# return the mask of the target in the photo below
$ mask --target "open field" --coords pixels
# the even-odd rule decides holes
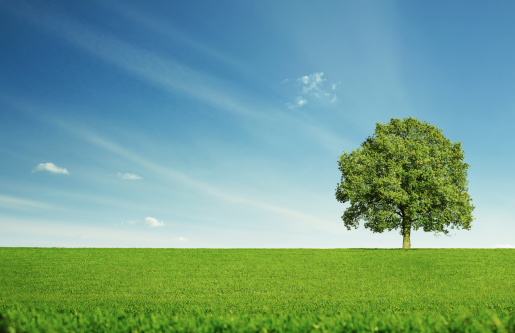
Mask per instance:
[[[414,249],[410,250],[350,249],[321,250],[313,249],[69,249],[39,248],[0,248],[0,320],[5,331],[10,327],[21,331],[47,330],[70,331],[134,330],[207,331],[358,331],[462,331],[467,327],[473,331],[513,331],[515,327],[515,249]]]

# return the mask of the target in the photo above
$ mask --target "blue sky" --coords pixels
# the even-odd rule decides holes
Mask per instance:
[[[457,230],[445,237],[419,231],[412,233],[412,247],[515,247],[515,218],[511,208],[515,206],[515,152],[512,135],[515,118],[515,20],[514,2],[454,1],[144,1],[0,1],[0,246],[117,247],[295,247],[334,248],[401,247],[402,239],[398,232],[375,234],[362,227],[348,232],[340,218],[345,206],[335,200],[334,192],[341,175],[336,165],[341,153],[357,148],[373,131],[376,123],[411,116],[439,127],[450,140],[462,142],[469,168],[469,192],[476,207],[472,231]]]

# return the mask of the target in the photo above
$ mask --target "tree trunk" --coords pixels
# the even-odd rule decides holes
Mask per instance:
[[[404,219],[403,222],[403,249],[410,249],[411,247],[410,235],[411,231],[411,221]]]
[[[403,249],[409,249],[411,248],[410,235],[410,229],[406,229],[403,236]]]

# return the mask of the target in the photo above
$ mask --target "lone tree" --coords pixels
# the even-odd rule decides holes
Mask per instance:
[[[343,203],[350,202],[350,206],[344,212],[342,220],[349,231],[351,227],[358,228],[360,220],[365,220],[364,226],[375,232],[398,229],[403,237],[403,248],[407,249],[411,248],[410,235],[412,229],[448,233],[447,228],[471,229],[473,205],[467,191],[467,170],[469,165],[463,162],[464,156],[460,143],[453,143],[443,135],[441,129],[411,117],[403,119],[391,119],[390,123],[382,124],[377,123],[374,135],[366,139],[359,148],[349,153],[345,152],[340,157],[339,168],[342,173],[341,183],[336,186],[336,199]]]

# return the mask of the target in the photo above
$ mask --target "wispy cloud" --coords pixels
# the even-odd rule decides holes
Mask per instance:
[[[23,235],[24,241],[34,240],[34,246],[78,247],[122,247],[133,248],[137,247],[150,248],[162,248],[175,247],[181,244],[184,246],[188,243],[180,243],[174,240],[169,234],[162,232],[156,232],[150,228],[144,229],[123,229],[114,227],[99,227],[91,224],[85,225],[76,223],[60,222],[54,220],[14,218],[0,215],[0,225],[2,241],[13,246],[20,246],[15,243],[10,243],[6,242],[8,235]]]
[[[226,81],[218,79],[173,60],[171,57],[163,57],[154,53],[82,24],[70,17],[65,16],[49,10],[43,6],[34,6],[24,3],[18,3],[7,7],[23,18],[64,39],[74,46],[106,62],[123,70],[127,73],[145,81],[167,92],[190,97],[212,106],[219,110],[237,115],[260,119],[266,116],[261,112],[245,105],[235,96],[234,87],[230,86]]]
[[[144,179],[140,176],[135,174],[129,173],[124,173],[118,172],[117,174],[118,178],[120,178],[126,180],[139,180]]]
[[[33,169],[32,173],[43,171],[45,171],[56,174],[69,174],[69,173],[66,168],[63,168],[59,167],[52,163],[40,163]]]
[[[157,220],[156,218],[150,217],[146,217],[145,220],[145,224],[146,222],[149,227],[161,227],[165,225],[162,221]]]
[[[70,17],[51,11],[43,5],[37,7],[21,2],[14,4],[0,4],[20,17],[67,41],[72,45],[87,52],[96,57],[168,93],[189,97],[213,107],[217,110],[239,116],[266,123],[275,123],[280,119],[289,123],[297,122],[299,126],[312,127],[311,123],[305,122],[274,106],[265,104],[255,105],[256,101],[237,89],[226,81],[218,79],[179,63],[170,57],[163,57],[82,24]],[[306,80],[308,93],[299,96],[289,108],[304,107],[317,92],[320,98],[330,98],[330,101],[336,101],[336,94],[331,95],[323,89],[324,82],[323,73],[308,74],[306,79],[286,80],[287,84],[303,84]],[[325,145],[325,138],[314,135],[314,139]],[[306,131],[311,134],[327,132],[326,128],[315,131]],[[308,88],[314,85],[312,89]]]
[[[325,80],[323,72],[317,72],[312,74],[303,76],[295,80],[296,84],[300,84],[301,88],[297,93],[298,94],[295,99],[295,103],[286,103],[290,109],[300,108],[307,104],[310,99],[323,99],[328,100],[331,104],[337,101],[336,91],[338,88],[339,83],[332,83],[328,90],[325,86],[326,78]],[[287,83],[292,82],[288,79],[284,79],[283,83]]]
[[[188,240],[189,239],[182,236],[179,237],[175,238],[174,237],[174,241],[179,242],[187,242]]]
[[[21,210],[32,209],[52,209],[53,207],[45,203],[16,197],[0,195],[0,206],[5,208]]]
[[[168,20],[161,20],[154,15],[146,14],[139,9],[134,8],[132,5],[125,1],[107,1],[100,4],[112,9],[115,14],[124,16],[140,26],[151,30],[154,34],[158,34],[166,37],[169,41],[179,42],[185,46],[194,50],[201,54],[217,61],[220,63],[244,73],[250,77],[255,77],[255,71],[250,68],[247,64],[232,56],[224,53],[217,49],[211,47],[194,39],[185,31],[181,31]]]
[[[133,225],[138,223],[138,221],[134,220],[130,220],[128,221],[123,221],[118,224],[118,223],[113,224],[116,226],[118,226]]]
[[[87,141],[121,157],[125,158],[131,162],[147,169],[169,181],[178,182],[200,192],[230,203],[235,203],[247,205],[293,218],[297,221],[309,222],[319,225],[326,223],[323,219],[288,208],[253,199],[236,194],[229,193],[225,190],[195,179],[188,175],[180,171],[154,163],[113,142],[101,137],[97,134],[88,130],[75,127],[71,127],[67,124],[62,122],[57,122],[58,125],[72,133],[77,134]]]

